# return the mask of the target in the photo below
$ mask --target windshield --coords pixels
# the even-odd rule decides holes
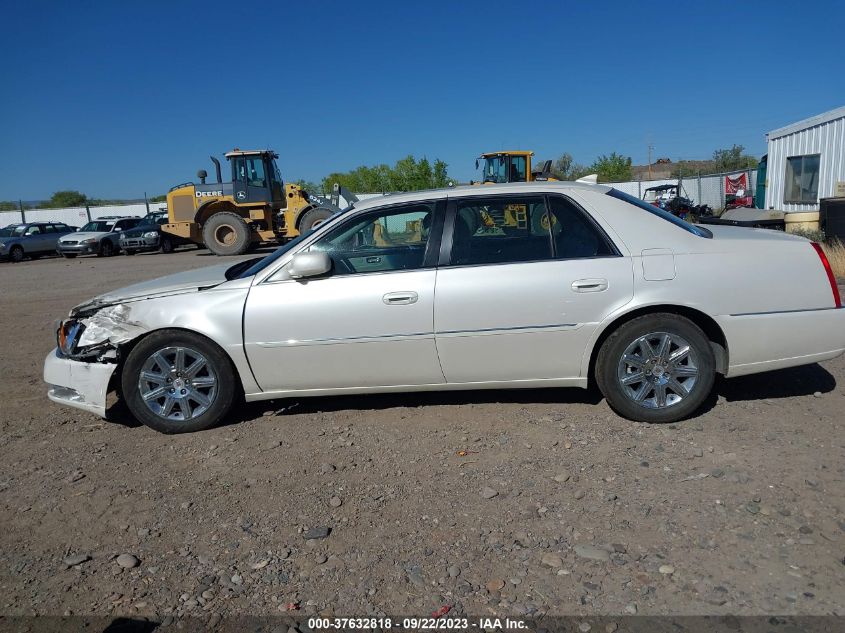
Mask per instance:
[[[109,232],[114,225],[114,221],[93,221],[84,225],[80,230],[80,232]]]
[[[487,157],[484,164],[482,182],[503,183],[508,182],[507,177],[507,156],[498,155],[496,156]]]
[[[635,206],[659,217],[697,236],[708,238],[712,238],[712,233],[704,227],[691,224],[667,211],[646,202],[636,197],[622,192],[612,188],[607,195],[629,203]]]
[[[228,280],[235,279],[240,279],[252,276],[264,269],[279,259],[299,244],[307,237],[311,235],[315,230],[320,229],[332,222],[338,217],[351,211],[355,205],[350,205],[344,209],[333,214],[322,223],[310,231],[301,234],[297,237],[283,245],[267,256],[258,260],[247,260],[247,262],[241,262],[227,270],[226,277]],[[246,263],[252,263],[248,268],[242,268]]]
[[[22,236],[25,230],[26,225],[10,225],[0,230],[0,237],[9,237]]]

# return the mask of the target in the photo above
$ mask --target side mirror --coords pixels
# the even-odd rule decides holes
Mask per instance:
[[[292,279],[300,279],[320,276],[330,272],[332,265],[331,258],[323,251],[310,251],[296,254],[292,260],[288,267],[288,273]]]

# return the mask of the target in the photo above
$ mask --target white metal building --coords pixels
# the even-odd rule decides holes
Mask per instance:
[[[788,212],[819,211],[819,199],[835,196],[838,181],[840,189],[845,186],[845,106],[830,111],[775,130],[767,134],[768,150],[766,208]]]

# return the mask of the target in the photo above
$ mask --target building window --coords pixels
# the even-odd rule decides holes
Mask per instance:
[[[787,158],[784,199],[785,203],[816,203],[818,199],[818,191],[820,164],[820,154],[814,154]]]

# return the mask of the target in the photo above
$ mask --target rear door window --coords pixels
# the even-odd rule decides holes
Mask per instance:
[[[454,265],[471,265],[509,263],[549,260],[554,257],[550,238],[548,217],[544,197],[539,196],[498,196],[487,198],[468,198],[457,201],[452,240],[450,263]]]

